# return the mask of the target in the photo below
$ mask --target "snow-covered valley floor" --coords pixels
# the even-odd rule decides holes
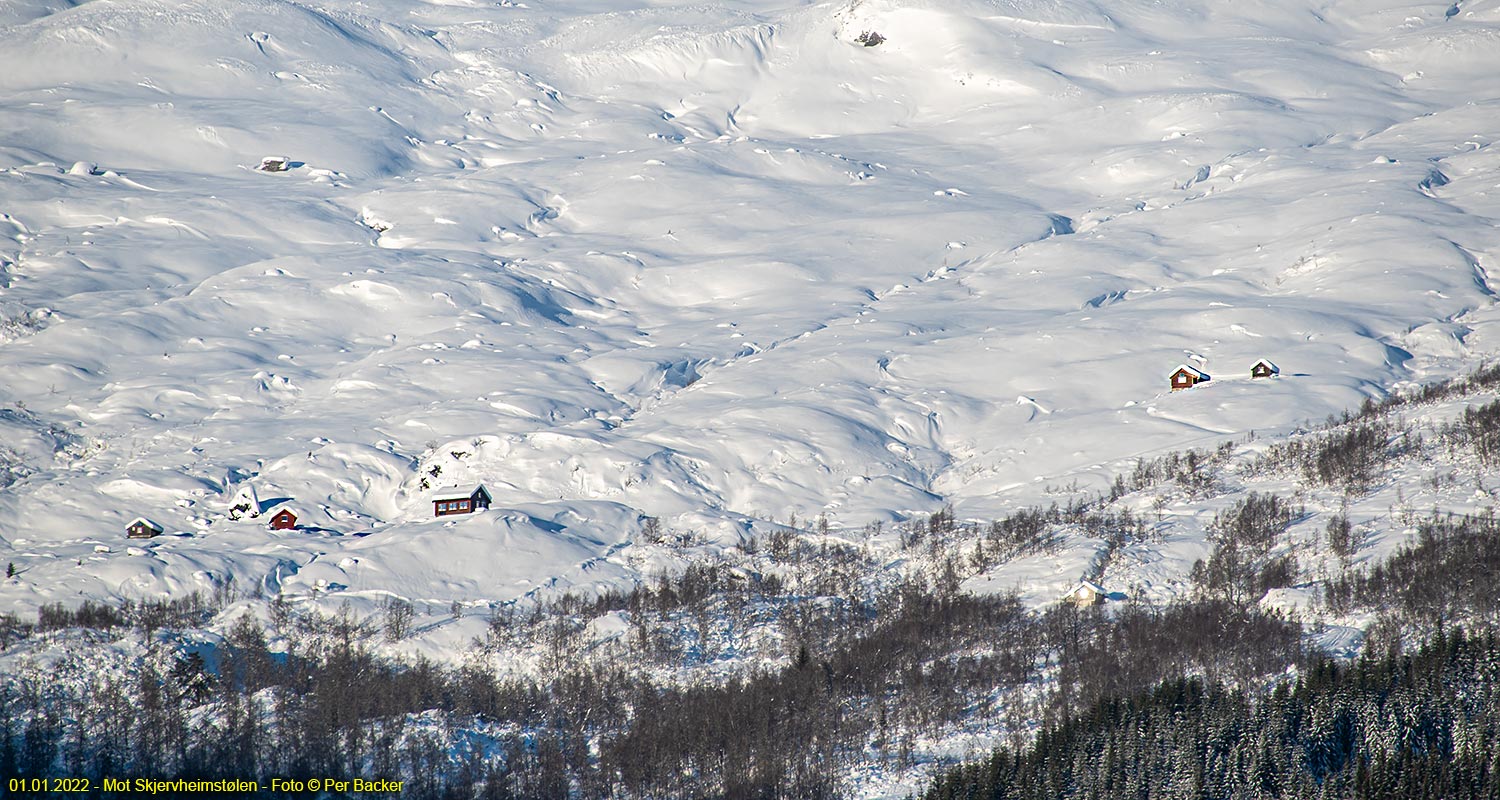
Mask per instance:
[[[0,6],[0,561],[17,572],[0,583],[0,612],[32,618],[44,604],[159,600],[229,591],[265,619],[278,598],[304,612],[374,618],[395,599],[413,604],[414,627],[392,650],[461,664],[494,618],[565,593],[622,590],[705,562],[755,575],[774,536],[858,543],[870,584],[943,568],[943,554],[902,548],[902,523],[951,509],[963,521],[1105,494],[1142,459],[1234,442],[1240,459],[1363,401],[1465,373],[1500,353],[1495,271],[1500,218],[1500,1],[1290,0],[865,0],[813,4],[467,0],[13,0]],[[1063,525],[1056,546],[996,563],[974,554],[961,586],[1045,607],[1086,576],[1130,598],[1160,603],[1185,595],[1214,517],[1248,490],[1297,493],[1297,479],[1258,472],[1220,497],[1139,491],[1115,502],[1150,523],[1152,536],[1119,545]],[[1486,466],[1468,457],[1395,469],[1344,512],[1365,538],[1351,565],[1372,564],[1404,544],[1417,512],[1490,508]],[[1266,604],[1307,613],[1319,582],[1345,568],[1318,533],[1344,501],[1329,488],[1279,546],[1297,551],[1309,586],[1274,590]],[[786,658],[771,628],[740,641],[726,633],[681,679],[727,674]],[[482,513],[434,518],[433,496],[481,483],[494,499]],[[497,670],[544,670],[542,643],[509,642]],[[1357,647],[1365,619],[1334,619],[1321,644],[1340,653]],[[590,621],[595,642],[629,641],[629,615]],[[1208,384],[1171,393],[1166,376],[1181,363],[1213,375]],[[163,526],[164,536],[127,541],[125,527],[139,516]],[[278,508],[296,511],[298,530],[268,529]],[[1280,365],[1278,378],[1250,379],[1257,358]],[[286,171],[257,170],[264,156],[285,156]]]
[[[0,587],[0,606],[27,611],[54,599],[167,596],[225,579],[297,595],[334,586],[350,600],[392,594],[444,604],[507,601],[544,585],[628,583],[642,568],[618,556],[651,516],[669,530],[729,546],[768,522],[825,515],[842,528],[954,507],[977,519],[1041,500],[1047,485],[1097,487],[1137,456],[1292,428],[1416,380],[1447,377],[1497,351],[1491,281],[1496,234],[1498,3],[1105,3],[863,0],[852,5],[184,2],[35,0],[7,6],[0,34],[0,231],[6,411],[1,423],[10,483],[0,495],[0,558],[25,560],[30,579]],[[489,513],[434,520],[429,499],[436,488],[484,482],[496,499]],[[233,506],[291,504],[305,531],[277,534]],[[120,539],[136,515],[158,521],[170,535],[132,553]],[[1193,392],[1167,393],[1166,374],[1181,361],[1215,376]],[[1249,381],[1249,365],[1264,355],[1283,367],[1279,381]],[[254,170],[264,154],[287,155],[287,172]],[[854,41],[865,30],[886,36],[877,48]]]

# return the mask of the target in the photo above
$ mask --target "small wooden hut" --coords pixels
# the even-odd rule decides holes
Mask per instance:
[[[127,537],[131,539],[148,539],[161,535],[164,531],[162,526],[144,517],[137,517],[126,526]]]
[[[441,490],[432,497],[434,516],[442,516],[471,513],[483,509],[488,509],[493,498],[482,484],[469,487],[452,487]]]
[[[1181,364],[1169,375],[1170,387],[1173,392],[1191,388],[1199,383],[1206,382],[1212,379],[1207,373],[1185,364]]]

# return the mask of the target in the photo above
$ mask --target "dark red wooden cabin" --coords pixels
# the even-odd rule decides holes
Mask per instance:
[[[133,539],[155,538],[163,533],[163,527],[143,517],[138,517],[127,526],[127,537]]]
[[[1180,365],[1169,375],[1171,391],[1177,391],[1190,388],[1201,382],[1206,382],[1210,380],[1210,376],[1204,372],[1188,365]]]
[[[493,498],[482,484],[467,488],[454,488],[443,491],[433,497],[434,516],[443,516],[472,513],[478,510],[489,508]]]

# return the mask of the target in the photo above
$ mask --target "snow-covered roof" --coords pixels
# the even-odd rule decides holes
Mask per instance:
[[[1184,364],[1180,364],[1169,373],[1169,377],[1180,371],[1186,371],[1198,380],[1202,381],[1206,381],[1210,380],[1210,376],[1205,372],[1194,367]]]
[[[1103,596],[1108,594],[1107,590],[1098,584],[1088,580],[1081,580],[1078,586],[1073,589],[1069,594],[1078,594],[1085,590],[1091,591],[1093,593]]]
[[[1279,373],[1279,367],[1273,362],[1266,358],[1259,358],[1252,366],[1252,370],[1256,366],[1263,364],[1267,366],[1273,373]]]
[[[296,517],[301,516],[296,509],[288,505],[283,504],[275,506],[267,512],[266,516],[273,517],[283,512],[289,513]]]
[[[143,525],[150,529],[160,532],[164,530],[162,526],[145,517],[137,517],[129,522],[126,527],[129,528],[134,527],[139,524]]]
[[[469,499],[478,492],[483,492],[486,496],[490,495],[482,484],[477,484],[466,487],[456,486],[440,488],[437,493],[432,496],[431,500],[435,502]]]

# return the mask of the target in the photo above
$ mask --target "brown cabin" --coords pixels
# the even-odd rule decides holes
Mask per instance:
[[[1169,376],[1171,391],[1178,391],[1191,388],[1199,383],[1206,382],[1212,379],[1207,373],[1185,364],[1177,367]]]
[[[153,538],[162,534],[164,529],[159,525],[143,517],[139,517],[128,524],[126,529],[128,539],[146,539]]]
[[[454,487],[443,491],[433,497],[434,516],[443,516],[472,513],[482,509],[488,509],[493,499],[484,486],[480,484],[469,488]]]
[[[281,509],[272,515],[269,524],[270,529],[275,530],[292,530],[296,528],[297,518],[296,514],[288,509]]]
[[[1080,607],[1084,607],[1103,604],[1106,600],[1108,593],[1101,585],[1085,579],[1063,598]]]
[[[1264,358],[1257,361],[1251,368],[1251,378],[1267,378],[1279,375],[1279,367],[1267,359]]]

